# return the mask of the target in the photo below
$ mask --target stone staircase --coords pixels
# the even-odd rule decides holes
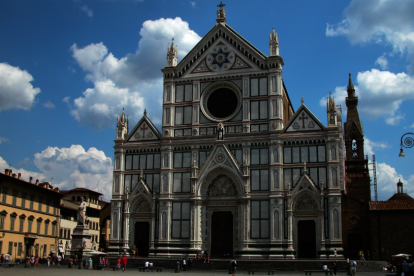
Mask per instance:
[[[333,260],[254,260],[246,260],[237,260],[237,271],[243,271],[249,269],[274,269],[280,271],[299,271],[307,269],[312,269],[317,270],[322,269],[323,265],[327,265],[329,269],[335,261]],[[142,267],[146,261],[152,263],[157,267],[162,267],[166,269],[175,269],[176,263],[178,259],[144,258],[128,258],[128,267]],[[228,271],[231,259],[211,259],[210,263],[196,262],[192,263],[192,271],[203,270]],[[357,261],[358,265],[358,271],[365,272],[378,272],[383,270],[387,263],[384,261]],[[338,271],[346,271],[346,260],[337,260]],[[111,258],[111,266],[114,261],[115,263],[115,258]]]

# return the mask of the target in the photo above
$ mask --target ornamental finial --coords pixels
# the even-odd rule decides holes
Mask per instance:
[[[301,103],[303,106],[305,102],[304,97],[302,97],[301,102]]]
[[[221,2],[220,3],[220,4],[216,6],[220,8],[221,9],[217,10],[217,20],[216,18],[217,23],[225,23],[226,21],[225,13],[225,9],[223,7],[226,5]]]

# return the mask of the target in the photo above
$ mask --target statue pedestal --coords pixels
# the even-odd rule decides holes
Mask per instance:
[[[74,230],[73,234],[72,235],[72,245],[70,250],[70,257],[68,258],[73,258],[76,254],[78,257],[78,261],[77,266],[78,264],[79,269],[82,269],[85,263],[86,257],[90,257],[93,250],[91,250],[91,233],[90,235],[88,226],[82,225],[77,225]]]

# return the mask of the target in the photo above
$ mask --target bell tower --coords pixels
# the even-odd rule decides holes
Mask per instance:
[[[361,200],[367,203],[371,200],[370,184],[370,180],[368,166],[368,159],[364,152],[364,135],[362,122],[360,121],[357,107],[358,103],[358,97],[355,96],[355,89],[352,81],[351,74],[349,74],[349,81],[347,89],[348,97],[346,98],[347,114],[347,120],[345,124],[345,136],[346,158],[345,164],[346,168],[346,180],[345,193],[350,197]]]

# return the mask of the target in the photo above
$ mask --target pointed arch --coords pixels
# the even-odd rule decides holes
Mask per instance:
[[[280,162],[279,161],[279,153],[277,148],[275,148],[273,152],[273,161],[276,163]]]
[[[339,236],[339,213],[337,209],[336,208],[333,212],[333,218],[334,228],[334,232],[333,234],[334,238],[339,238],[340,234]]]
[[[280,218],[278,210],[277,209],[274,213],[274,238],[276,239],[280,239],[280,222],[279,220]]]
[[[120,183],[119,176],[116,176],[115,179],[115,183],[114,187],[115,185],[114,189],[115,193],[119,193],[120,189]]]
[[[167,237],[167,216],[165,212],[162,213],[161,222],[161,237],[162,239],[166,239]]]
[[[338,182],[337,171],[335,168],[332,168],[332,186],[336,187],[338,186]]]
[[[273,177],[274,177],[273,182],[274,180],[274,187],[275,189],[279,189],[280,187],[279,172],[279,170],[274,170]]]
[[[163,178],[163,182],[162,191],[164,191],[164,192],[168,191],[168,176],[166,173]]]
[[[112,224],[112,237],[116,239],[117,237],[118,239],[118,215],[116,211],[115,213],[114,211],[113,216],[111,220]]]
[[[168,155],[169,154],[164,154],[164,159],[163,157],[164,161],[164,167],[168,167],[169,165],[168,158],[169,160]]]
[[[337,147],[333,146],[331,148],[331,158],[332,160],[336,160],[337,159],[336,154],[336,148]]]
[[[121,161],[120,156],[117,156],[116,161],[116,169],[120,169],[120,165]]]

